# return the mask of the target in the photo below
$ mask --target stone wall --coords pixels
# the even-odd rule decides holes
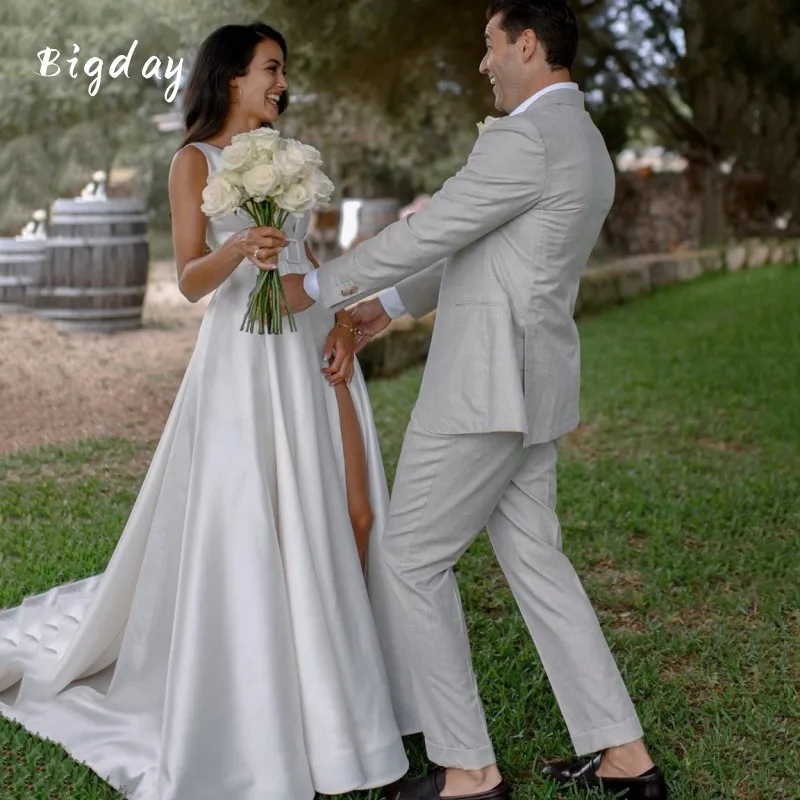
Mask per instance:
[[[603,232],[602,244],[621,254],[663,253],[683,249],[696,249],[699,245],[699,223],[698,200],[691,187],[688,173],[653,173],[644,171],[618,173],[615,202]],[[765,180],[758,175],[736,175],[725,182],[725,208],[732,235],[736,238],[747,237],[768,229],[771,217]]]
[[[691,281],[709,273],[730,272],[763,267],[773,264],[800,263],[800,240],[779,240],[751,239],[722,249],[711,249],[629,257],[607,265],[586,271],[582,279],[575,310],[576,318],[601,311],[672,284]],[[407,317],[394,321],[359,354],[359,362],[367,379],[393,377],[409,367],[425,362],[427,355],[436,312],[417,322]]]
[[[616,252],[631,254],[666,252],[683,247],[695,247],[698,241],[699,228],[697,215],[691,212],[695,205],[687,178],[684,173],[650,173],[627,172],[618,174],[615,201],[604,229],[604,242]]]

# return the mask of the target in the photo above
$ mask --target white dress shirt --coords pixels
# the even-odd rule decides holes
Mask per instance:
[[[405,315],[406,311],[396,287],[391,287],[382,291],[378,296],[380,301],[389,317],[395,319]],[[579,85],[573,82],[559,82],[550,85],[536,92],[513,110],[508,116],[513,116],[525,111],[540,97],[553,91],[565,89],[579,91]],[[317,270],[313,270],[304,277],[304,288],[307,294],[315,301],[321,300]]]

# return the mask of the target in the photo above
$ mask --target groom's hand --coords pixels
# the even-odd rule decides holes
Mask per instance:
[[[391,321],[381,302],[378,298],[373,298],[359,304],[350,310],[353,321],[359,333],[357,340],[355,352],[362,350],[375,336],[386,328]]]
[[[304,288],[304,276],[300,274],[289,274],[281,276],[281,280],[286,298],[286,303],[290,311],[294,314],[305,310],[313,305],[314,301],[306,292]]]

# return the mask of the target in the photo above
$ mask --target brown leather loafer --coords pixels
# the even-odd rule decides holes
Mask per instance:
[[[414,779],[403,779],[385,792],[385,800],[511,800],[511,788],[503,781],[494,788],[488,791],[476,794],[453,797],[441,798],[441,791],[445,788],[446,776],[446,769],[437,766],[427,777]]]
[[[571,786],[594,791],[600,790],[603,794],[613,797],[621,797],[627,800],[667,800],[668,792],[665,778],[657,766],[638,777],[626,778],[604,778],[596,774],[602,759],[602,753],[591,758],[574,761],[553,762],[544,767],[543,774],[553,779],[565,788]]]

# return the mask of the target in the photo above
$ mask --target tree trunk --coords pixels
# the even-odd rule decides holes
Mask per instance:
[[[689,179],[696,202],[697,222],[694,229],[699,245],[703,247],[722,244],[727,241],[729,234],[724,198],[725,184],[725,175],[719,170],[719,165],[707,157],[693,158],[689,156]]]

